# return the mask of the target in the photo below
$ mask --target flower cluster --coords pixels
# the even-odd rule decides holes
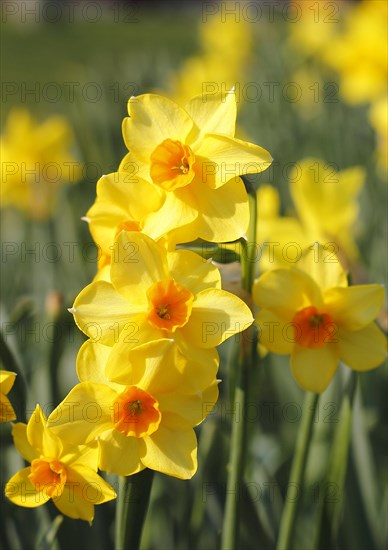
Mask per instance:
[[[78,326],[89,338],[79,350],[77,368],[79,382],[46,420],[38,405],[28,424],[16,424],[13,428],[14,444],[31,465],[14,476],[7,485],[6,495],[21,506],[37,506],[51,499],[64,514],[92,521],[93,506],[114,498],[114,492],[97,473],[97,469],[126,477],[147,468],[183,479],[191,478],[197,469],[197,443],[194,428],[204,420],[218,399],[218,355],[216,347],[228,338],[248,328],[254,321],[250,308],[237,296],[222,289],[219,269],[183,244],[199,238],[214,242],[236,240],[245,236],[249,221],[248,195],[240,175],[262,171],[270,165],[272,158],[266,150],[235,137],[236,101],[233,90],[225,97],[219,94],[206,101],[201,97],[193,98],[184,109],[165,97],[149,94],[129,99],[129,118],[124,119],[123,132],[128,151],[116,172],[103,177],[98,181],[96,202],[86,214],[92,235],[103,253],[95,279],[80,292],[70,310]],[[99,498],[93,500],[81,499],[86,487],[93,482],[100,488]],[[75,506],[69,507],[69,491],[74,490]]]

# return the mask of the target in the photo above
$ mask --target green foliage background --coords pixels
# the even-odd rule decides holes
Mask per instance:
[[[125,22],[125,8],[118,23],[108,9],[102,20],[30,24],[11,21],[3,26],[2,81],[15,83],[17,92],[3,99],[3,121],[12,106],[24,103],[40,119],[57,112],[68,117],[75,131],[79,158],[87,167],[83,182],[61,189],[60,207],[52,221],[39,224],[28,221],[15,211],[2,212],[2,242],[15,243],[18,253],[2,256],[2,326],[1,367],[20,373],[9,396],[22,422],[29,416],[38,401],[47,415],[76,382],[75,356],[84,338],[67,311],[77,294],[95,275],[95,253],[86,224],[80,220],[94,200],[97,177],[116,169],[126,150],[120,133],[128,96],[158,90],[168,93],[169,81],[187,57],[199,51],[197,25],[201,24],[201,2],[148,9],[137,3],[135,21]],[[239,127],[251,140],[270,150],[276,165],[255,179],[255,184],[272,183],[281,193],[283,213],[292,211],[286,167],[306,157],[315,156],[343,168],[362,164],[368,173],[362,194],[358,241],[362,258],[355,275],[359,282],[386,283],[387,189],[374,161],[375,135],[368,123],[366,107],[350,107],[342,101],[337,91],[331,98],[325,84],[338,82],[336,75],[326,71],[314,60],[292,50],[287,41],[287,24],[277,8],[274,23],[264,18],[253,24],[254,44],[246,80],[262,90],[261,98],[239,103]],[[317,548],[379,549],[387,544],[386,516],[387,492],[386,367],[360,376],[353,413],[351,449],[344,491],[324,483],[332,437],[340,418],[342,384],[350,373],[344,367],[320,400],[314,431],[314,440],[307,467],[305,487],[300,488],[301,503],[294,543],[298,550]],[[284,500],[303,396],[289,372],[288,358],[268,355],[255,372],[249,400],[249,452],[244,487],[235,488],[241,511],[241,548],[274,549]],[[187,482],[156,474],[142,542],[143,549],[211,549],[219,546],[225,498],[231,422],[241,422],[241,415],[230,406],[230,372],[238,347],[238,338],[221,346],[221,399],[199,430],[199,470],[193,479]],[[32,510],[15,507],[2,496],[1,548],[7,549],[82,548],[105,549],[113,547],[115,503],[99,506],[92,526],[68,518],[58,519],[56,509],[51,504]],[[281,92],[299,68],[312,70],[320,76],[318,101],[312,106],[287,100]],[[9,425],[1,425],[1,485],[24,463],[13,448]],[[332,537],[327,523],[333,501],[342,503],[338,537]],[[44,85],[53,82],[64,90],[59,101],[49,101],[42,92]],[[42,251],[48,242],[58,243],[62,254],[56,261],[49,261]],[[55,314],[46,306],[49,292],[59,292],[63,301]],[[102,93],[98,101],[90,101],[84,92],[92,81]],[[268,82],[279,83],[272,102],[268,95]],[[23,103],[23,90],[39,86],[38,98],[28,93]],[[65,83],[79,83],[71,101]],[[30,254],[23,254],[23,246],[38,249],[38,261]],[[73,259],[64,243],[75,243]],[[117,479],[111,475],[108,480],[117,488]],[[305,96],[314,92],[303,87]]]

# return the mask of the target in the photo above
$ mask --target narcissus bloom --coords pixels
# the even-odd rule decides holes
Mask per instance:
[[[350,103],[355,104],[376,100],[387,92],[388,64],[388,57],[386,45],[387,33],[388,3],[380,0],[363,0],[352,7],[346,17],[344,31],[339,33],[322,52],[324,61],[340,74],[340,92],[344,99]]]
[[[319,159],[309,158],[301,161],[289,172],[290,188],[297,216],[280,216],[280,201],[278,191],[270,185],[260,186],[257,192],[258,225],[257,240],[261,248],[261,268],[264,270],[295,265],[302,255],[302,251],[312,243],[317,242],[325,243],[329,250],[353,260],[358,257],[358,250],[354,237],[356,232],[359,215],[358,195],[364,183],[365,173],[361,167],[353,167],[338,172],[330,165]]]
[[[233,92],[226,94],[216,94],[195,97],[183,108],[165,97],[149,94],[131,98],[128,103],[129,118],[124,119],[123,126],[124,140],[129,152],[124,158],[118,171],[126,173],[127,167],[137,166],[137,177],[146,179],[162,192],[165,199],[162,207],[157,214],[161,232],[171,225],[171,217],[175,218],[176,228],[182,227],[177,235],[177,242],[187,242],[200,237],[209,241],[232,241],[246,234],[249,218],[247,195],[242,181],[238,176],[262,171],[271,164],[272,159],[267,151],[258,146],[235,138],[236,104],[235,96]]]
[[[13,385],[16,377],[16,373],[4,370],[0,370],[0,422],[4,422],[11,421],[16,419],[16,415],[14,410],[8,398],[6,397]]]
[[[100,453],[99,466],[102,470],[126,476],[140,471],[146,467],[182,479],[192,478],[197,468],[197,442],[193,427],[201,423],[214,406],[218,396],[217,382],[215,377],[210,384],[200,392],[193,390],[183,356],[177,359],[175,343],[165,339],[140,346],[133,353],[133,361],[130,366],[123,356],[110,358],[108,352],[112,349],[98,343],[84,350],[78,363],[78,374],[82,382],[74,387],[65,399],[49,417],[49,422],[55,432],[75,443],[92,440],[98,436]]]
[[[81,519],[91,522],[94,516],[94,505],[110,501],[116,497],[114,490],[96,473],[98,456],[97,444],[92,447],[82,445],[78,447],[72,446],[62,440],[50,429],[46,427],[46,418],[38,404],[27,425],[23,423],[18,423],[13,426],[13,435],[15,446],[26,461],[30,462],[31,466],[23,469],[14,475],[6,485],[5,494],[15,504],[30,508],[37,507],[52,499],[55,505],[61,513],[75,519]]]
[[[364,285],[348,287],[346,276],[337,258],[319,247],[316,247],[298,263],[298,267],[268,271],[255,281],[253,292],[254,301],[261,309],[257,315],[256,320],[260,333],[260,343],[274,353],[291,354],[291,371],[302,388],[319,393],[325,390],[336,371],[340,360],[356,371],[366,371],[381,365],[386,355],[386,340],[382,332],[374,322],[383,304],[384,290],[380,285]]]
[[[11,111],[9,115],[4,133],[0,141],[2,174],[1,179],[1,201],[2,207],[11,206],[18,208],[31,218],[37,220],[43,220],[53,215],[56,206],[59,187],[65,184],[73,183],[79,180],[81,176],[81,165],[73,156],[70,151],[73,140],[71,129],[66,119],[60,116],[52,116],[48,118],[41,124],[37,123],[26,109],[20,108]]]
[[[247,328],[253,321],[251,311],[244,302],[232,294],[221,289],[220,273],[216,267],[191,251],[179,250],[169,253],[149,237],[141,233],[122,231],[118,239],[117,254],[112,260],[110,275],[111,282],[95,281],[82,290],[76,299],[71,311],[79,328],[92,339],[115,348],[121,354],[121,345],[125,351],[147,342],[165,338],[173,339],[183,353],[201,356],[201,348],[210,349],[216,347],[229,337]]]
[[[85,219],[89,224],[89,229],[99,249],[99,260],[98,265],[100,269],[106,265],[110,265],[111,257],[114,253],[115,242],[119,233],[123,230],[142,231],[155,239],[162,236],[158,224],[152,224],[152,213],[158,210],[163,202],[161,194],[153,185],[144,180],[135,179],[128,174],[115,172],[101,177],[97,184],[97,199],[86,215]],[[173,223],[169,229],[176,228],[172,216]]]

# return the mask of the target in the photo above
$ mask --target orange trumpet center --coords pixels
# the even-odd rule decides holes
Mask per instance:
[[[34,459],[31,464],[31,472],[28,476],[32,484],[34,484],[38,491],[45,491],[50,498],[59,497],[63,492],[67,477],[66,469],[61,462],[55,459],[48,459],[44,458],[42,459]]]
[[[313,306],[309,306],[297,312],[293,318],[292,322],[295,330],[295,341],[301,346],[309,348],[321,348],[327,343],[333,342],[333,332],[334,324],[330,314],[318,312],[317,308]]]
[[[140,438],[146,435],[150,435],[156,431],[160,423],[161,417],[158,401],[152,396],[136,386],[130,386],[121,394],[120,394],[114,403],[113,421],[117,430],[126,435]]]
[[[177,328],[185,325],[190,317],[194,296],[188,289],[178,284],[172,279],[157,282],[148,289],[147,294],[149,305],[147,316],[148,321],[157,329],[165,329],[173,333]]]
[[[172,191],[178,188],[186,186],[193,180],[195,173],[193,167],[195,161],[195,157],[189,146],[184,144],[177,140],[166,139],[155,148],[150,158],[151,162],[150,171],[150,175],[153,182],[161,187],[166,191]]]

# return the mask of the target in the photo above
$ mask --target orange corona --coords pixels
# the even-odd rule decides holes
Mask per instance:
[[[115,400],[113,418],[116,430],[128,436],[141,437],[145,435],[150,435],[156,431],[160,423],[161,417],[158,401],[148,393],[136,386],[130,386]]]
[[[178,188],[183,187],[191,183],[195,175],[193,167],[195,161],[195,157],[189,146],[184,144],[177,140],[166,139],[156,147],[151,156],[150,175],[153,182],[167,191],[172,191]]]
[[[301,346],[309,348],[320,348],[332,341],[332,336],[334,324],[332,319],[329,314],[318,312],[317,308],[313,306],[309,306],[297,312],[293,318],[292,323],[295,329],[295,341]]]

